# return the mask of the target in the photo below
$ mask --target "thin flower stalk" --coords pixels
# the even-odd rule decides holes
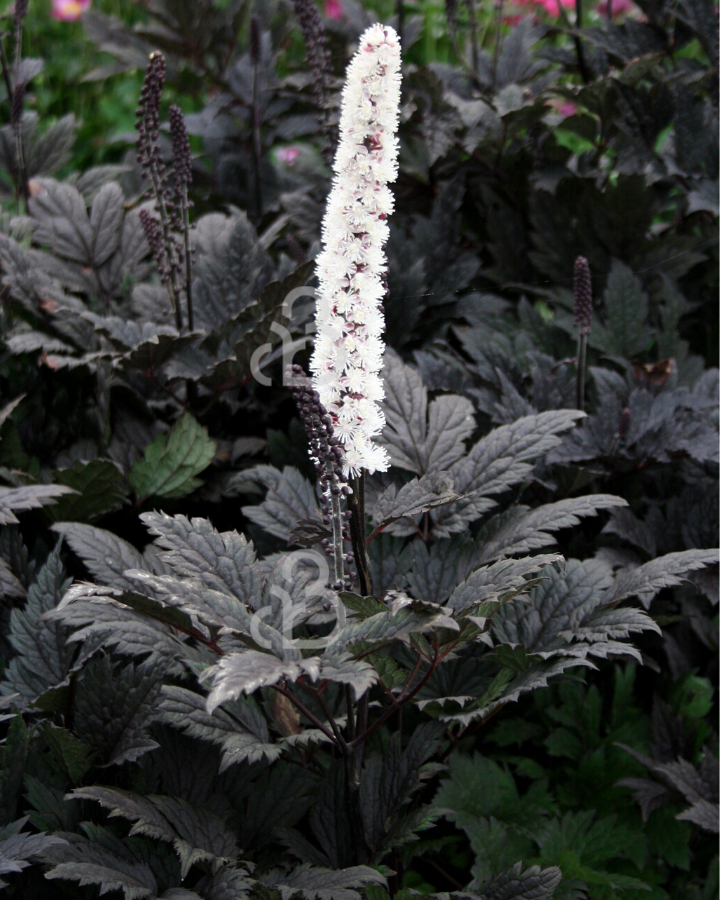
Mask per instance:
[[[351,589],[354,572],[351,568],[354,560],[352,551],[344,554],[344,540],[349,536],[345,521],[347,517],[342,510],[340,501],[351,493],[341,466],[342,450],[334,433],[332,420],[301,366],[296,364],[288,371],[288,381],[309,438],[311,459],[315,467],[322,495],[321,508],[323,525],[332,529],[332,538],[323,539],[322,546],[327,556],[331,557],[333,568],[333,581],[326,586],[335,590]],[[344,566],[347,561],[349,567],[348,580],[346,580]]]
[[[380,374],[384,349],[382,298],[385,292],[384,275],[386,268],[384,248],[389,232],[387,220],[393,209],[394,198],[388,186],[397,176],[398,140],[395,133],[398,126],[400,94],[400,45],[396,32],[388,26],[373,25],[361,37],[358,51],[349,66],[342,98],[339,147],[334,162],[335,177],[323,222],[323,249],[316,262],[319,286],[316,310],[316,344],[310,366],[313,376],[313,385],[329,415],[343,450],[342,470],[354,478],[364,471],[385,471],[389,464],[387,451],[372,441],[381,431],[385,420],[377,402],[385,396]]]
[[[260,21],[257,15],[253,15],[250,24],[250,59],[253,67],[252,88],[252,146],[256,215],[258,220],[262,217],[263,207],[261,172],[262,142],[261,132],[262,118],[262,112],[260,96],[261,86],[262,36]]]
[[[180,266],[178,245],[171,233],[172,224],[167,204],[167,173],[157,142],[159,134],[159,108],[165,80],[165,59],[158,51],[150,55],[136,115],[137,143],[137,156],[143,175],[150,178],[156,206],[160,216],[160,223],[148,214],[141,219],[151,251],[155,257],[162,282],[166,287],[178,330],[182,330],[182,312],[180,303],[178,277]]]
[[[172,104],[168,111],[172,147],[175,201],[179,209],[179,227],[183,234],[184,242],[185,287],[188,329],[192,332],[194,325],[194,319],[192,297],[192,254],[190,242],[190,233],[189,210],[192,204],[188,197],[188,189],[192,181],[192,165],[189,138],[183,114],[178,106]]]
[[[592,312],[593,306],[591,276],[588,260],[582,256],[577,256],[574,267],[574,320],[578,333],[577,375],[576,392],[576,405],[579,410],[584,410],[586,356],[587,350],[587,339],[592,327]]]
[[[331,141],[331,147],[336,143],[336,136],[330,122],[328,103],[329,86],[332,80],[333,72],[327,37],[315,0],[292,0],[297,20],[303,35],[309,68],[313,76],[313,91],[316,104],[318,108],[320,124],[325,134]]]

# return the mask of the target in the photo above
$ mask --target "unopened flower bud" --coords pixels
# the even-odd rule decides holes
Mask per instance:
[[[591,275],[587,258],[578,255],[574,267],[574,322],[580,334],[589,334],[591,330],[593,305]]]
[[[630,408],[626,407],[622,409],[619,421],[618,428],[618,434],[621,439],[625,439],[629,431],[631,424],[631,413]]]
[[[186,188],[192,182],[192,169],[189,139],[186,124],[181,109],[175,105],[171,105],[168,111],[173,159],[173,168],[175,176],[176,187],[179,191]]]
[[[257,15],[252,15],[250,23],[250,38],[249,43],[250,61],[253,66],[259,65],[261,57],[261,30],[260,21]]]

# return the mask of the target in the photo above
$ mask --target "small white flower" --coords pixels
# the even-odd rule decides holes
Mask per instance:
[[[385,292],[382,277],[387,265],[383,248],[390,232],[386,219],[392,212],[395,200],[387,184],[397,178],[399,104],[400,100],[400,49],[398,36],[390,26],[372,25],[360,38],[359,49],[349,66],[342,101],[340,125],[340,140],[334,163],[335,177],[322,226],[323,249],[316,259],[319,288],[316,309],[317,339],[310,364],[314,385],[334,421],[335,432],[344,444],[344,470],[355,476],[363,468],[370,472],[387,470],[390,461],[385,450],[372,442],[384,426],[384,416],[376,403],[385,396],[379,373],[382,369],[384,316],[381,302]]]
[[[365,386],[366,374],[362,368],[353,367],[348,368],[347,377],[347,388],[354,394],[362,394]]]

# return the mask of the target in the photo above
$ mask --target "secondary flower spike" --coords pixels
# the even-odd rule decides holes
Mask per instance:
[[[386,470],[390,462],[386,451],[371,440],[381,432],[385,418],[377,403],[385,394],[379,373],[382,367],[384,318],[381,303],[385,290],[383,279],[387,264],[383,248],[389,235],[387,220],[393,209],[394,198],[387,185],[397,177],[398,140],[396,136],[399,116],[401,65],[399,37],[391,27],[376,24],[367,29],[360,38],[359,48],[348,68],[342,98],[339,144],[334,163],[335,178],[323,222],[323,249],[316,260],[319,288],[316,309],[316,337],[314,353],[310,363],[314,386],[333,421],[335,435],[342,441],[344,470],[355,476],[363,468],[369,472]]]

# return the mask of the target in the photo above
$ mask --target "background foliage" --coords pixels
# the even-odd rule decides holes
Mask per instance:
[[[330,2],[320,8],[331,54],[321,110],[292,2],[158,0],[98,3],[75,24],[51,20],[49,3],[30,1],[22,45],[27,89],[21,120],[4,94],[0,145],[2,314],[0,376],[0,652],[1,656],[0,871],[7,896],[222,898],[377,900],[419,893],[481,898],[710,898],[717,895],[718,319],[717,10],[709,0],[645,0],[586,8],[555,3]],[[324,537],[305,436],[283,379],[282,336],[306,363],[314,307],[308,294],[283,307],[290,290],[313,282],[341,77],[359,33],[377,17],[401,29],[404,49],[401,161],[388,253],[386,443],[394,468],[367,483],[367,533],[375,599],[343,594],[351,618],[333,646],[299,658],[252,643],[247,617],[266,603],[273,609],[265,637],[277,639],[279,590],[305,606],[304,634],[326,629],[327,597],[312,594],[313,571],[283,571],[283,554]],[[139,217],[152,203],[134,156],[135,111],[149,52],[159,48],[168,59],[160,122],[173,102],[184,110],[193,152],[193,327],[179,334]],[[594,299],[583,419],[577,411],[573,266],[580,253],[590,261]],[[359,698],[370,685],[369,736],[360,745],[357,807],[348,807],[349,764],[331,722],[350,740]],[[5,48],[13,67],[13,12],[7,7]],[[17,128],[22,134],[27,183],[17,165]],[[170,161],[168,130],[163,123],[158,146]],[[264,379],[250,375],[257,350]],[[249,47],[254,15],[260,50]]]

